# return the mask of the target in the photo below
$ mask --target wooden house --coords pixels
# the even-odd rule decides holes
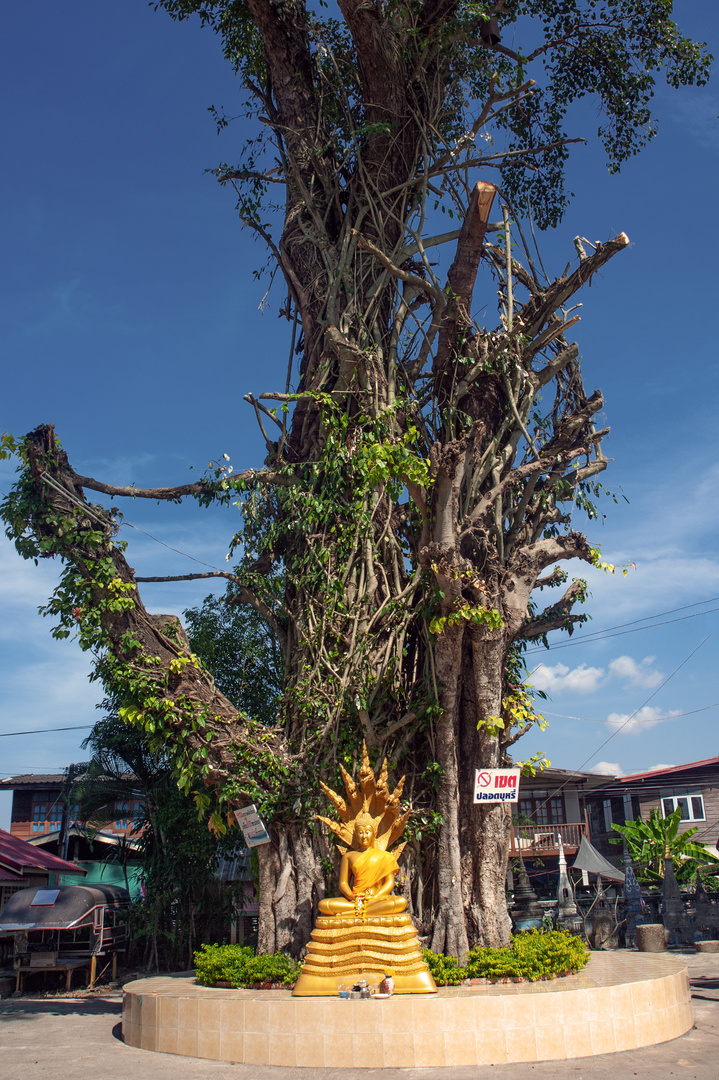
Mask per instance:
[[[511,839],[510,858],[518,857],[520,850],[525,861],[536,859],[556,859],[559,854],[559,837],[567,855],[576,853],[583,837],[591,841],[591,834],[586,806],[588,793],[607,780],[604,775],[548,768],[533,777],[520,779],[518,802],[513,805],[513,819]]]
[[[678,808],[681,812],[680,831],[696,828],[694,840],[705,845],[713,854],[718,854],[719,828],[719,756],[682,765],[672,766],[612,779],[593,790],[588,799],[588,818],[594,846],[618,865],[622,848],[608,842],[618,835],[612,827],[612,822],[622,825],[627,821],[640,818],[647,820],[652,809],[658,809],[663,817],[668,817]]]

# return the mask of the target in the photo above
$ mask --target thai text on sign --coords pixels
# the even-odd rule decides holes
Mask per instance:
[[[250,848],[270,842],[270,838],[265,826],[253,803],[248,806],[234,812],[237,821],[243,832],[246,845]]]
[[[499,802],[518,802],[520,768],[511,769],[496,769],[476,770],[474,799],[474,803]]]

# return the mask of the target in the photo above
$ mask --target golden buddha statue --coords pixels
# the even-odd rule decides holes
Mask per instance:
[[[322,783],[321,787],[339,815],[339,822],[323,817],[318,818],[343,842],[338,847],[342,855],[339,877],[340,896],[320,901],[318,918],[307,947],[307,955],[293,993],[298,996],[336,995],[339,985],[362,977],[367,981],[380,981],[387,973],[394,976],[396,993],[436,993],[436,986],[422,957],[420,944],[403,897],[393,896],[399,856],[405,844],[387,850],[402,834],[410,811],[401,814],[399,802],[404,782],[404,777],[391,794],[387,785],[387,762],[383,763],[380,778],[376,782],[364,743],[358,785],[340,765],[346,791],[346,800]]]

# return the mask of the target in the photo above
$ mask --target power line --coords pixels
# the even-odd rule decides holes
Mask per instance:
[[[633,720],[636,716],[668,683],[689,661],[709,639],[708,635],[671,673],[628,718],[600,744],[580,765],[574,772],[579,774],[585,765],[598,755],[601,750]],[[549,803],[551,799],[561,792],[570,781],[572,777],[568,777],[537,809],[541,809]]]
[[[61,727],[42,729],[36,729],[24,731],[0,733],[0,737],[4,737],[19,736],[40,733],[46,733],[60,731],[80,730],[93,727],[95,725],[89,724],[75,726]]]
[[[672,672],[628,718],[613,732],[607,738],[579,767],[576,771],[581,771],[584,765],[590,761],[618,734],[633,720],[636,716],[668,683],[689,661],[709,639],[708,635]]]
[[[158,538],[127,521],[122,520],[121,527],[125,525],[145,535],[166,548],[187,558],[211,569],[224,573],[221,569],[213,564],[209,564],[158,539]]]
[[[667,720],[673,720],[678,718],[703,712],[715,708],[719,706],[719,702],[707,706],[696,709],[683,712],[674,713],[663,717],[634,719],[634,723],[641,723],[645,722],[655,724]],[[604,723],[608,723],[611,721],[583,717],[573,716],[566,714],[560,714],[543,709],[542,712],[547,715],[562,718],[586,722]]]
[[[678,618],[638,627],[631,630],[623,630],[617,633],[610,633],[603,630],[590,635],[583,635],[579,639],[561,644],[552,644],[551,649],[552,653],[557,650],[625,635],[650,629],[660,626],[667,625],[701,616],[710,613],[719,611],[719,606],[707,610]],[[540,652],[548,651],[542,647],[536,647],[525,650],[527,655]],[[646,618],[656,618],[659,616],[650,616]],[[632,625],[628,623],[623,625]],[[707,603],[711,601],[703,601]]]
[[[589,633],[582,636],[588,638],[611,631],[620,629],[653,619],[669,615],[695,607],[714,602],[719,601],[719,596],[689,604],[683,605],[673,609],[669,609],[658,613],[605,628],[602,630]]]
[[[55,490],[77,506],[88,516],[97,522],[104,528],[108,523],[100,518],[83,502],[56,482],[53,478],[43,473],[40,478]],[[223,572],[213,564],[209,564],[195,557],[160,540],[155,536],[131,523],[123,518],[120,527],[127,526],[144,535],[170,550],[211,569]]]

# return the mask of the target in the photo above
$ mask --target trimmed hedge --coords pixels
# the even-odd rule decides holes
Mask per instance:
[[[200,950],[194,953],[197,980],[203,986],[214,986],[224,981],[234,987],[292,986],[298,977],[300,965],[283,953],[256,955],[254,949],[247,946],[231,945],[203,944]]]
[[[531,930],[513,936],[507,948],[475,948],[468,953],[466,966],[460,966],[456,958],[423,950],[423,955],[438,986],[456,985],[468,979],[485,978],[491,980],[510,978],[533,981],[576,972],[586,965],[590,954],[583,940],[562,931]],[[205,987],[227,982],[234,987],[292,986],[298,977],[300,965],[280,951],[272,955],[257,955],[249,946],[205,944],[194,955],[197,979]]]
[[[437,985],[456,985],[467,979],[485,978],[491,980],[510,978],[533,981],[576,972],[585,966],[590,954],[583,940],[560,930],[532,930],[514,935],[507,948],[476,948],[467,953],[467,964],[461,968],[456,958],[434,953],[428,949],[424,949],[423,954]]]

